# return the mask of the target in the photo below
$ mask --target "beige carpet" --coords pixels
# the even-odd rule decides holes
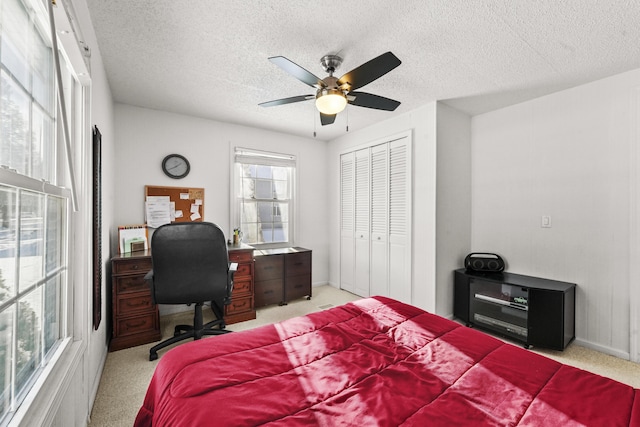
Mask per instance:
[[[143,401],[146,390],[158,360],[152,362],[148,361],[149,349],[153,343],[114,352],[108,354],[91,416],[90,427],[117,426],[131,426]],[[628,384],[640,389],[640,365],[578,346],[571,343],[564,352],[541,350],[534,350],[558,361],[600,374]],[[257,310],[257,319],[227,326],[230,331],[240,331],[325,309],[358,299],[359,297],[327,285],[313,288],[314,297],[310,300],[302,299],[290,303],[286,306],[271,306]],[[192,312],[187,312],[164,317],[160,320],[164,338],[172,335],[174,325],[180,323],[190,323],[192,319]],[[159,352],[159,361],[162,356],[168,349]],[[206,315],[210,315],[210,310],[205,310]]]

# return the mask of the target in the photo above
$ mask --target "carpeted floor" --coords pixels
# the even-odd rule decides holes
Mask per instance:
[[[90,427],[131,426],[143,401],[146,390],[156,365],[168,348],[159,352],[159,359],[152,362],[148,361],[149,351],[154,343],[113,352],[108,354],[91,416]],[[578,346],[572,343],[563,352],[533,349],[539,353],[566,364],[575,366],[628,384],[640,389],[640,365]],[[292,302],[285,306],[271,306],[257,309],[257,319],[230,325],[226,328],[232,331],[240,331],[325,309],[358,299],[357,296],[327,285],[312,288],[314,294],[311,300],[302,299]],[[164,338],[173,334],[173,326],[179,323],[192,323],[192,311],[160,318]],[[211,310],[205,310],[206,316],[210,316]]]

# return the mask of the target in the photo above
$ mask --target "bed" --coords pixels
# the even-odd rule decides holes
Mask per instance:
[[[640,393],[630,386],[566,365],[412,306],[385,297],[373,297],[271,325],[183,344],[162,355],[151,381],[143,404],[135,421],[135,426],[361,426],[640,426]]]

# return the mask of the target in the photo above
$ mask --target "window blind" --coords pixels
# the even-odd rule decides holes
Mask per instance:
[[[296,167],[296,158],[294,155],[264,152],[241,148],[235,148],[235,163],[254,164],[267,166]]]

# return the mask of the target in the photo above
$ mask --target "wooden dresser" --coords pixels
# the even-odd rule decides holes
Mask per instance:
[[[253,247],[242,244],[229,246],[229,261],[238,263],[238,268],[234,276],[234,284],[231,303],[225,306],[224,312],[224,316],[226,324],[230,324],[257,318],[254,303],[254,251]]]
[[[148,284],[144,279],[145,274],[152,268],[150,251],[129,252],[112,257],[112,335],[108,351],[113,351],[161,340],[161,335],[158,308],[152,302],[151,290]]]
[[[255,257],[255,306],[260,307],[273,304],[286,305],[289,301],[307,296],[309,300],[312,295],[311,266],[312,252],[308,249],[296,247],[290,248],[256,250]]]

